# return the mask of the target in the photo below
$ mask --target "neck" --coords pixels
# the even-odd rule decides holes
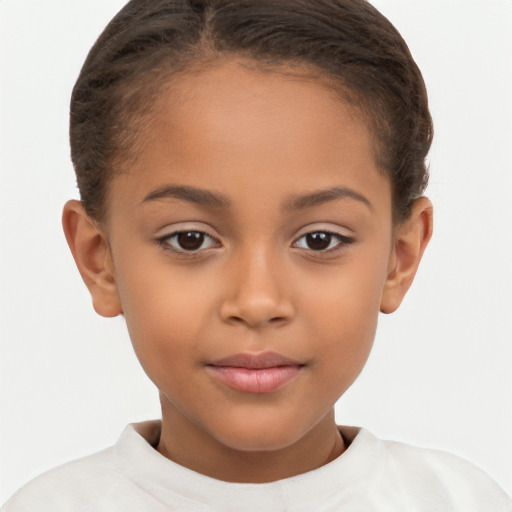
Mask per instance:
[[[259,450],[251,449],[246,450],[234,448],[223,442],[207,431],[194,424],[184,417],[174,408],[162,407],[162,432],[157,449],[162,455],[187,468],[219,480],[243,483],[265,483],[295,476],[315,469],[332,461],[347,449],[334,421],[334,411],[330,411],[320,422],[298,439],[289,444],[272,449]],[[271,426],[268,436],[272,436]]]

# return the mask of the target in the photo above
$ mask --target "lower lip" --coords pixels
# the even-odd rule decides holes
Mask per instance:
[[[240,392],[256,394],[265,394],[274,392],[280,389],[297,376],[303,367],[300,365],[289,365],[266,368],[256,369],[227,366],[216,366],[212,365],[208,367],[213,376],[231,388]]]

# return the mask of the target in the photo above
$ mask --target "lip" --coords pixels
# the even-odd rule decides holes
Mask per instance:
[[[241,392],[255,394],[265,394],[272,393],[280,389],[296,377],[305,365],[274,352],[266,352],[260,354],[242,353],[217,360],[207,364],[207,368],[212,376],[232,389]]]

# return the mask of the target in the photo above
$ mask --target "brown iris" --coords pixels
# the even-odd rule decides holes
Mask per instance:
[[[205,234],[196,231],[180,232],[176,237],[179,245],[182,249],[191,251],[200,249],[204,242]]]
[[[327,249],[331,243],[332,237],[331,233],[319,232],[314,233],[310,233],[306,235],[306,241],[307,245],[310,249],[318,251]]]

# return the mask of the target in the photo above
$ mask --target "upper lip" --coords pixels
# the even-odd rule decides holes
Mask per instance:
[[[213,361],[209,363],[210,366],[229,367],[235,367],[253,369],[260,369],[271,368],[281,366],[303,366],[303,364],[275,352],[264,352],[259,354],[247,353],[243,353],[237,354]]]

